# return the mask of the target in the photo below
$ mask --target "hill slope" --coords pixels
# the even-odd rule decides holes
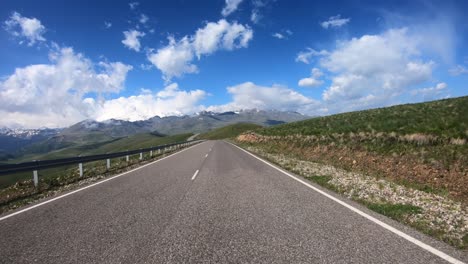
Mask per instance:
[[[203,134],[201,134],[196,138],[203,139],[209,139],[213,140],[220,139],[232,138],[237,136],[245,132],[255,130],[263,127],[261,126],[256,124],[246,123],[240,123],[236,124],[230,125],[213,130]]]
[[[73,157],[81,155],[88,155],[99,154],[144,148],[188,140],[186,139],[193,134],[182,134],[170,136],[162,136],[149,133],[144,133],[140,134],[136,134],[131,136],[119,138],[102,142],[79,145],[68,147],[42,154],[31,154],[9,161],[14,163],[35,160],[57,159],[58,158]]]
[[[340,114],[301,121],[258,130],[253,134],[238,136],[239,141],[248,142],[258,145],[267,146],[269,151],[292,153],[309,160],[319,161],[333,164],[346,169],[350,169],[372,174],[383,175],[391,179],[411,184],[423,190],[430,190],[447,191],[453,196],[468,202],[468,175],[466,171],[468,162],[468,97],[455,98],[416,104],[401,105],[384,108]]]
[[[290,134],[313,135],[327,135],[335,133],[383,132],[386,133],[394,132],[398,134],[407,134],[420,133],[437,136],[445,138],[468,138],[468,97],[461,97],[459,98],[449,99],[424,103],[401,105],[377,109],[346,113],[323,117],[312,118],[304,121],[281,125],[259,131],[260,134],[269,135],[285,135]]]

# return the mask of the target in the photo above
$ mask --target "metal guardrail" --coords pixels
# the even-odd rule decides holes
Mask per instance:
[[[192,140],[190,141],[178,142],[170,144],[161,145],[149,148],[133,150],[111,153],[67,158],[48,160],[39,160],[28,162],[13,164],[8,164],[0,165],[0,176],[10,174],[27,171],[33,171],[33,180],[36,187],[38,184],[38,178],[37,171],[43,169],[51,168],[74,164],[79,164],[80,176],[83,176],[83,169],[82,165],[83,163],[107,159],[107,168],[110,169],[110,159],[122,157],[126,157],[128,162],[130,155],[140,154],[140,160],[142,159],[143,153],[150,152],[150,156],[153,156],[153,151],[158,151],[158,154],[166,152],[166,150],[174,150],[174,146],[177,149],[181,147],[185,147],[203,141],[201,140]]]

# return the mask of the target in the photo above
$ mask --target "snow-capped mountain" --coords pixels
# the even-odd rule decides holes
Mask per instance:
[[[46,140],[53,137],[59,133],[62,129],[51,129],[47,128],[41,129],[28,129],[18,128],[14,129],[6,128],[0,128],[0,159],[8,155],[16,152],[23,148],[32,144]]]
[[[53,136],[61,131],[63,129],[48,129],[50,128],[30,129],[18,128],[14,129],[6,128],[0,128],[0,136],[9,136],[17,138],[26,139],[30,139],[36,136],[47,137]]]

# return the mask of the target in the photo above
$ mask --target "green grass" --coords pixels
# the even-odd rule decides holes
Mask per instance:
[[[371,203],[365,202],[366,206],[370,209],[376,212],[386,216],[395,220],[401,220],[405,217],[409,215],[415,214],[419,214],[423,211],[420,207],[412,205],[406,204],[395,204],[385,203],[381,204],[377,203]]]
[[[468,138],[468,96],[416,104],[399,105],[390,107],[353,112],[314,118],[306,120],[272,127],[259,130],[258,133],[265,135],[277,135],[284,136],[296,134],[307,135],[329,135],[335,133],[384,132],[389,133],[394,132],[398,134],[405,134],[422,133],[447,138]]]
[[[306,178],[324,187],[328,187],[331,185],[328,182],[333,178],[330,176],[310,176]]]
[[[340,190],[334,185],[329,183],[329,182],[332,178],[331,176],[325,175],[321,175],[319,176],[310,176],[304,177],[307,179],[318,184],[319,185],[333,191],[340,193]]]
[[[262,126],[256,124],[248,123],[240,123],[236,124],[230,125],[227,126],[215,129],[206,133],[201,134],[196,138],[203,139],[209,139],[213,140],[220,139],[232,138],[237,136],[245,132],[262,128]]]

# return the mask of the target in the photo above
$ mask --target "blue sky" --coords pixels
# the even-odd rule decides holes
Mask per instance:
[[[109,119],[142,120],[153,116],[192,114],[202,110],[223,111],[252,108],[296,111],[309,115],[322,115],[391,105],[467,95],[468,67],[468,23],[463,16],[468,7],[467,1],[295,1],[275,0],[157,1],[28,1],[17,0],[0,2],[0,58],[0,126],[19,127],[63,127],[85,119],[105,120]]]

